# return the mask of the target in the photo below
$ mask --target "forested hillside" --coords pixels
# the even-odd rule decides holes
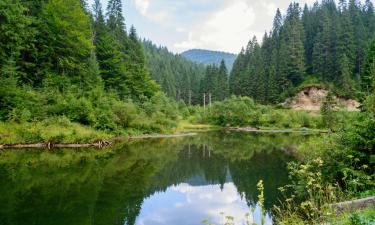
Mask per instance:
[[[332,0],[324,0],[320,3],[316,3],[311,7],[305,5],[303,10],[298,3],[291,3],[284,17],[278,10],[274,20],[272,31],[264,35],[261,45],[255,36],[240,53],[235,63],[231,74],[230,85],[231,93],[236,95],[251,96],[259,102],[268,103],[275,103],[281,101],[288,94],[292,93],[294,89],[302,84],[322,84],[327,86],[332,85],[335,92],[341,96],[352,97],[358,97],[358,91],[367,91],[371,87],[368,77],[363,72],[366,65],[364,61],[365,51],[375,34],[375,20],[374,7],[371,0],[367,0],[363,3],[355,0],[340,0],[338,5]]]
[[[147,64],[151,74],[151,77],[159,83],[162,89],[171,99],[182,100],[186,103],[197,104],[202,102],[202,97],[200,87],[201,82],[205,74],[205,66],[192,62],[177,54],[174,54],[168,51],[167,47],[159,47],[155,45],[150,41],[143,40],[143,43]]]
[[[229,71],[231,71],[234,62],[237,56],[237,55],[230,53],[215,51],[206,50],[200,49],[192,49],[181,53],[181,55],[192,61],[206,65],[210,65],[215,64],[219,65],[222,60],[224,60]]]
[[[78,123],[98,129],[111,131],[125,129],[148,130],[160,130],[160,123],[155,119],[151,119],[156,115],[164,120],[168,117],[153,107],[157,105],[164,109],[168,108],[161,103],[156,104],[155,101],[164,101],[165,105],[169,103],[162,94],[156,94],[160,89],[156,82],[152,80],[146,64],[142,46],[137,35],[134,26],[127,30],[123,16],[121,0],[109,0],[104,14],[100,1],[96,0],[93,9],[88,7],[85,1],[75,0],[41,0],[37,1],[3,0],[0,4],[0,120],[20,123],[37,122],[49,120],[46,124],[50,125],[59,121],[65,121],[63,126],[68,127],[67,121]],[[37,140],[43,139],[38,133],[35,137],[27,138]]]

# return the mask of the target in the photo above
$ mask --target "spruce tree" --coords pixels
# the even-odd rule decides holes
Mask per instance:
[[[132,26],[130,30],[129,37],[129,48],[128,57],[131,59],[127,61],[125,65],[127,69],[128,76],[126,78],[125,82],[128,87],[130,91],[131,96],[135,99],[141,99],[143,96],[149,98],[153,96],[159,89],[159,87],[152,79],[151,81],[150,75],[147,69],[145,64],[145,60],[141,43],[139,42],[137,34],[135,28]]]
[[[353,93],[354,89],[354,84],[352,78],[351,79],[352,72],[349,61],[348,57],[345,56],[347,55],[343,55],[343,56],[340,60],[340,76],[338,81],[345,92],[349,94],[349,93]]]
[[[229,90],[228,75],[228,71],[226,67],[225,62],[223,59],[220,64],[218,78],[218,82],[217,87],[218,85],[218,91],[217,95],[218,95],[217,99],[220,101],[224,100],[225,98],[229,97]]]
[[[289,6],[286,18],[281,36],[282,40],[280,50],[282,54],[281,56],[285,62],[282,65],[281,73],[283,73],[283,77],[288,80],[287,88],[289,84],[296,85],[301,82],[305,72],[305,55],[303,43],[304,32],[302,23],[300,17],[300,9],[298,3],[294,3]]]
[[[119,41],[125,41],[123,40],[126,36],[126,31],[125,20],[123,16],[123,13],[122,0],[110,0],[108,1],[107,10],[107,24],[109,28],[114,34]]]
[[[333,126],[335,122],[335,117],[334,110],[336,106],[336,100],[334,95],[332,92],[328,92],[328,93],[324,99],[324,100],[321,107],[321,113],[323,118],[323,122],[327,128],[329,128],[331,131],[333,128]]]
[[[73,82],[77,82],[81,85],[91,81],[88,80],[96,76],[88,73],[90,61],[94,49],[90,18],[84,11],[79,0],[67,0],[63,1],[59,0],[51,0],[43,7],[42,16],[48,26],[44,31],[49,35],[46,35],[46,48],[49,54],[46,63],[50,62],[50,69],[55,72],[62,75],[62,79],[59,85],[63,85],[64,79],[67,78]]]
[[[375,90],[375,40],[369,45],[371,46],[367,49],[366,56],[362,69],[362,75],[361,73],[363,91],[367,94],[369,94]]]

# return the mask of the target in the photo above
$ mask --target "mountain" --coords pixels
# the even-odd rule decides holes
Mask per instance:
[[[231,71],[235,60],[236,60],[237,56],[236,54],[228,53],[224,52],[214,51],[199,49],[192,49],[181,53],[181,55],[190,60],[195,62],[200,63],[207,65],[211,64],[215,64],[219,65],[222,59],[224,59],[226,63],[226,65],[229,71]]]

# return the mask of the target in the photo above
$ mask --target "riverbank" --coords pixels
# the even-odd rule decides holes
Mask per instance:
[[[328,130],[314,129],[305,128],[293,129],[283,129],[267,128],[263,128],[245,127],[228,127],[230,128],[225,128],[226,130],[231,131],[240,132],[267,133],[329,133],[329,131]]]
[[[72,148],[99,147],[99,148],[107,146],[114,142],[135,139],[166,138],[182,137],[187,136],[192,136],[199,132],[213,130],[218,128],[208,125],[196,125],[183,123],[175,129],[169,131],[162,134],[151,134],[143,133],[140,131],[124,131],[123,133],[104,131],[100,131],[89,127],[74,123],[69,122],[59,123],[47,123],[43,122],[29,123],[16,123],[10,122],[4,123],[0,123],[0,149],[5,148]]]
[[[304,128],[297,129],[251,128],[249,127],[227,128],[205,124],[192,124],[186,121],[180,121],[175,129],[169,130],[163,133],[154,133],[148,134],[141,131],[125,131],[122,133],[97,130],[80,124],[63,121],[55,123],[38,122],[32,123],[13,123],[15,122],[0,123],[0,149],[5,148],[76,148],[97,147],[99,148],[107,146],[114,142],[138,139],[165,138],[170,138],[190,136],[196,135],[197,132],[204,132],[218,130],[224,130],[236,132],[280,133],[321,133],[327,131]]]

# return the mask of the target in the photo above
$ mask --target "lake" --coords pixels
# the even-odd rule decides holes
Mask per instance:
[[[224,216],[233,216],[238,224],[243,224],[246,214],[250,213],[256,222],[260,223],[261,211],[258,202],[257,182],[263,180],[265,188],[265,196],[266,224],[272,224],[272,206],[279,203],[282,198],[277,188],[288,183],[287,163],[294,159],[286,152],[301,142],[305,141],[310,137],[299,134],[258,134],[229,132],[210,132],[191,137],[144,140],[136,140],[125,143],[120,143],[106,149],[65,149],[43,150],[0,150],[0,225],[7,225],[169,225],[190,225],[201,224],[202,219],[208,219],[217,225],[223,224]]]

